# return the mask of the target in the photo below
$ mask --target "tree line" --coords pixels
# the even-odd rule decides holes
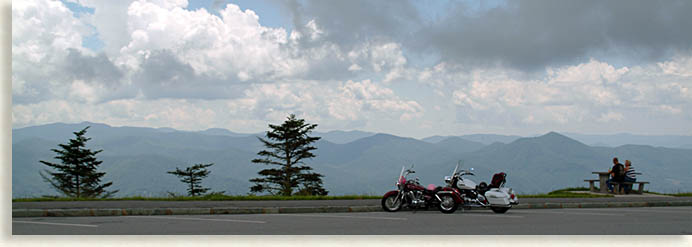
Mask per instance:
[[[322,181],[323,175],[313,172],[311,167],[304,162],[316,156],[311,152],[317,149],[312,144],[320,139],[309,135],[318,125],[306,123],[304,119],[299,119],[292,113],[282,124],[278,125],[269,124],[269,130],[265,134],[265,138],[257,137],[266,149],[257,152],[258,158],[251,160],[251,163],[270,167],[258,172],[259,177],[248,180],[255,185],[250,187],[250,193],[267,193],[273,195],[289,196],[294,195],[327,195],[328,191],[323,188]],[[101,179],[106,172],[99,172],[98,168],[102,161],[97,160],[96,155],[104,150],[92,151],[86,147],[86,142],[92,139],[85,136],[89,126],[77,132],[73,132],[75,138],[70,140],[65,144],[58,144],[59,149],[50,149],[57,154],[54,158],[60,163],[54,163],[41,160],[39,162],[53,169],[46,169],[40,172],[41,177],[57,191],[66,197],[81,198],[108,198],[119,191],[109,191],[105,189],[112,186],[112,182],[101,183]],[[207,168],[212,167],[213,163],[204,164],[200,163],[182,169],[177,167],[172,171],[166,172],[180,178],[185,185],[189,196],[201,196],[211,189],[201,186],[201,181],[211,173]]]

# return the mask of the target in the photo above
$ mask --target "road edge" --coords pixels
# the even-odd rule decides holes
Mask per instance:
[[[203,215],[226,214],[273,214],[296,213],[338,213],[361,212],[376,212],[383,211],[379,205],[373,205],[369,206],[329,206],[307,207],[228,207],[206,208],[123,208],[101,209],[12,209],[12,217],[75,217],[98,216],[140,216],[163,215]],[[692,206],[692,200],[688,201],[667,201],[645,202],[609,202],[587,203],[530,203],[515,205],[512,209],[546,209],[569,208],[608,208],[631,207],[656,207],[679,206]]]

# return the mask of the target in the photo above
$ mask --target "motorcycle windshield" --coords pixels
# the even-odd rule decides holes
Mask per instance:
[[[398,179],[399,184],[404,184],[406,182],[404,177],[403,176],[404,171],[405,167],[403,165],[402,167],[402,171],[401,169],[400,176],[399,175]]]

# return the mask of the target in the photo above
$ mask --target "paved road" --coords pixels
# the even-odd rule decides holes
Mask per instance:
[[[658,234],[687,235],[692,234],[692,207],[653,207],[649,208],[539,209],[511,210],[505,214],[495,214],[488,210],[459,211],[455,214],[445,215],[435,211],[411,211],[391,213],[382,212],[362,213],[302,214],[205,215],[88,217],[63,217],[13,218],[12,233],[16,235],[34,234],[47,235],[96,234],[107,235],[118,234],[137,235],[141,234],[208,235],[216,234],[233,235],[254,235],[258,234],[277,235],[317,235],[328,234],[332,235],[355,234],[361,235],[418,234],[538,234],[543,235],[620,234],[629,235]]]
[[[363,206],[380,205],[380,199],[370,199],[366,200],[295,200],[273,201],[65,201],[43,202],[12,202],[12,209],[64,209],[87,208],[204,208],[227,207],[298,207],[321,206]],[[520,198],[520,203],[573,203],[596,202],[630,202],[653,201],[689,201],[691,197],[651,196],[644,196],[628,195],[608,198]]]

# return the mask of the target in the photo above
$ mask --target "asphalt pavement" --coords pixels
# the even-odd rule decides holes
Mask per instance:
[[[293,235],[407,235],[411,234],[460,235],[525,235],[643,235],[650,234],[673,235],[692,235],[692,207],[682,207],[597,208],[532,209],[510,210],[504,214],[496,214],[489,210],[459,210],[453,214],[445,214],[435,211],[403,211],[391,213],[383,212],[348,213],[261,214],[206,215],[123,216],[95,217],[18,217],[12,218],[12,235],[21,235],[152,235]]]

